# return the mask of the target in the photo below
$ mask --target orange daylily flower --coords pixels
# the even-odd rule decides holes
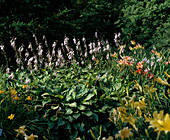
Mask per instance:
[[[124,56],[123,59],[125,59],[127,61],[133,59],[129,56]]]
[[[115,51],[113,55],[110,56],[114,57],[117,57],[117,55]]]
[[[30,100],[31,102],[32,99],[29,95],[26,99],[26,100]]]
[[[136,73],[142,74],[141,73],[142,69],[137,69]]]
[[[18,96],[16,96],[12,99],[15,100],[20,100]]]
[[[27,85],[23,85],[22,88],[24,89],[29,86]]]
[[[14,90],[11,90],[11,95],[16,95],[18,93]]]
[[[145,62],[141,61],[137,63],[137,69],[142,68],[143,68],[143,63]]]
[[[148,74],[148,78],[150,79],[154,78],[154,74]]]

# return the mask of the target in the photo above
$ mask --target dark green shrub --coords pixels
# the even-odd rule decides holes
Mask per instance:
[[[164,0],[146,0],[142,1],[136,0],[128,0],[124,2],[124,3],[121,7],[122,9],[120,14],[119,19],[116,23],[115,21],[115,25],[120,28],[124,36],[123,35],[123,40],[127,40],[127,38],[136,40],[138,42],[148,47],[152,45],[151,44],[155,42],[155,38],[159,35],[157,33],[158,27],[163,28],[163,24],[167,22],[168,18],[168,8],[169,4],[168,1]]]

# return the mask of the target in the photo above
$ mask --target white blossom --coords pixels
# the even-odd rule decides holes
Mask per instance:
[[[4,47],[4,45],[0,45],[1,50],[3,51]]]
[[[64,41],[64,45],[68,45],[68,40],[70,39],[66,36],[65,35]]]
[[[9,79],[13,79],[14,77],[14,73],[13,72],[9,75]]]

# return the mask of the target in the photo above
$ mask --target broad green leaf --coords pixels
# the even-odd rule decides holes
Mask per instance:
[[[85,110],[86,106],[82,105],[81,105],[77,108],[80,110]]]
[[[81,113],[87,116],[91,116],[92,114],[92,112],[90,111],[85,111],[87,112],[83,112]]]
[[[66,124],[66,121],[62,120],[62,118],[59,118],[58,121],[58,126],[62,126],[62,125]]]
[[[44,105],[52,101],[51,100],[51,99],[45,101],[44,99],[42,102],[43,108],[44,106]]]
[[[71,130],[71,126],[69,122],[68,124],[67,124],[65,129]]]
[[[72,92],[72,95],[73,99],[76,99],[76,92]]]
[[[121,83],[116,83],[115,85],[115,89],[118,90],[121,88]]]
[[[85,101],[89,100],[95,95],[92,93],[88,95],[85,99]]]
[[[88,93],[88,89],[84,88],[85,89],[81,89],[78,93],[76,97],[78,99],[82,97],[87,93]]]
[[[62,99],[65,98],[61,95],[55,95],[54,97]]]
[[[71,107],[77,107],[77,103],[75,102],[71,103],[68,105]]]
[[[69,96],[76,90],[73,88],[70,89],[72,90],[69,90],[68,96]]]
[[[74,112],[70,109],[67,109],[66,114],[69,115],[73,113]]]
[[[54,127],[54,122],[49,121],[48,124],[48,128],[50,128],[50,129]]]
[[[83,102],[84,105],[92,105],[92,102]]]
[[[45,93],[40,96],[44,96],[51,95],[49,93]]]
[[[51,121],[56,121],[58,118],[56,115],[50,118]]]
[[[98,120],[98,115],[95,113],[93,113],[92,116],[92,118],[96,120],[97,122]]]
[[[76,120],[80,115],[80,113],[76,114],[74,114],[73,116]]]
[[[79,127],[80,127],[80,123],[74,123],[73,126],[77,131],[78,126]]]
[[[66,97],[66,101],[68,101],[72,100],[72,97],[70,95]]]
[[[67,119],[71,122],[75,119],[71,116],[68,116]]]
[[[55,110],[59,108],[59,106],[51,106],[51,109]]]
[[[71,134],[71,139],[73,140],[77,138],[78,134],[78,131],[74,131],[72,135]]]
[[[84,128],[85,124],[82,122],[80,125],[79,129],[82,133],[85,129]]]

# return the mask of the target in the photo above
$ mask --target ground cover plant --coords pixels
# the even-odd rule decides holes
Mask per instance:
[[[4,62],[4,66],[1,67],[0,78],[0,139],[18,139],[35,140],[33,139],[56,140],[64,139],[77,140],[100,139],[104,140],[121,139],[170,139],[170,99],[170,78],[169,69],[170,59],[169,55],[170,51],[169,48],[163,48],[158,50],[153,46],[150,51],[140,44],[132,40],[126,45],[115,39],[117,47],[111,46],[108,41],[98,39],[87,45],[85,37],[81,41],[73,37],[74,47],[69,47],[69,38],[65,36],[64,42],[61,45],[61,49],[56,47],[57,42],[53,42],[52,49],[49,49],[48,43],[44,35],[45,46],[34,36],[37,47],[33,48],[31,43],[29,46],[15,46],[16,39],[11,39],[11,47],[15,54],[15,59],[17,67],[11,67],[8,62],[11,62],[10,58],[6,57],[5,46],[1,45],[0,47]]]

